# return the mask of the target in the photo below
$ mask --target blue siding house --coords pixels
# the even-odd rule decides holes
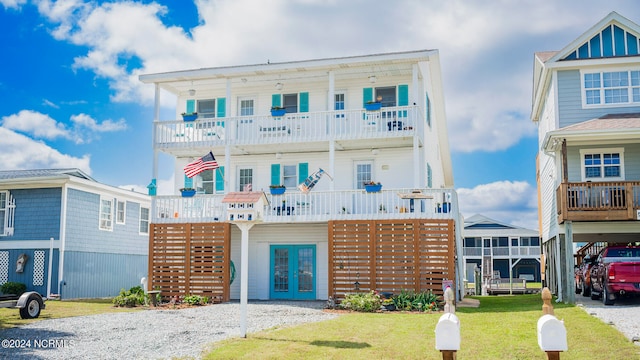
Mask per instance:
[[[539,128],[538,181],[541,238],[543,250],[543,281],[562,301],[574,302],[576,293],[574,275],[574,268],[586,254],[592,254],[611,243],[628,244],[637,242],[640,229],[640,124],[640,25],[613,11],[559,51],[535,53],[534,60],[532,119]]]
[[[121,288],[128,288],[140,284],[141,277],[147,277],[148,239],[151,201],[147,195],[98,183],[79,169],[49,169],[35,170],[0,171],[0,284],[10,281],[24,283],[29,291],[36,291],[45,296],[58,296],[63,299],[108,297],[117,295]],[[27,255],[23,269],[18,269],[17,262],[22,255]]]

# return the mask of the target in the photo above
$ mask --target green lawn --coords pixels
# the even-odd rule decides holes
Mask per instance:
[[[55,300],[45,301],[45,308],[37,319],[21,319],[19,313],[19,309],[7,308],[0,308],[0,330],[21,325],[26,324],[45,319],[62,318],[66,317],[90,315],[111,312],[119,312],[136,311],[144,308],[141,307],[133,308],[120,308],[114,307],[110,299],[93,299],[89,300],[67,300],[63,301]]]
[[[441,354],[435,348],[434,328],[442,313],[427,314],[391,312],[387,313],[348,313],[333,320],[280,329],[275,329],[248,335],[247,339],[232,339],[213,344],[210,352],[205,355],[206,359],[435,359],[442,359]],[[545,354],[538,348],[536,332],[537,319],[542,315],[540,294],[531,295],[476,297],[481,303],[480,308],[458,308],[456,313],[461,323],[462,348],[457,354],[459,359],[546,359]],[[640,346],[634,345],[614,328],[574,306],[556,304],[555,315],[566,323],[569,350],[561,355],[561,359],[587,359],[596,357],[600,359],[640,359]]]

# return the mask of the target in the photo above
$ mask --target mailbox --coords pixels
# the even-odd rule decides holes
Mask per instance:
[[[460,323],[456,315],[452,313],[446,313],[441,316],[435,328],[435,346],[437,350],[454,350],[456,351],[460,349]]]
[[[555,316],[547,314],[539,318],[537,326],[538,343],[542,351],[565,351],[568,349],[566,331],[563,321],[558,320]]]

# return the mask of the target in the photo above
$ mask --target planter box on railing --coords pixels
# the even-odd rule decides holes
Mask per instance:
[[[193,197],[195,195],[196,191],[195,189],[191,190],[181,190],[181,196],[184,197]]]
[[[184,114],[183,116],[182,114],[183,120],[184,121],[195,121],[197,118],[197,114]]]
[[[373,102],[375,103],[366,103],[365,106],[365,110],[370,111],[380,110],[381,108],[381,103],[377,102]]]
[[[271,111],[271,115],[275,117],[280,117],[285,115],[286,111],[286,109],[272,109]]]
[[[380,184],[376,185],[365,185],[365,191],[369,193],[378,192],[380,192],[382,187],[382,185]]]
[[[284,187],[279,187],[275,188],[270,188],[270,193],[273,195],[280,195],[285,193],[286,188]]]

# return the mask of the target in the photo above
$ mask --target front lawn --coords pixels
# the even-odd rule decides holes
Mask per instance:
[[[212,344],[212,350],[205,355],[206,359],[418,359],[442,359],[442,355],[435,348],[435,325],[442,314],[389,312],[385,313],[347,313],[336,319],[288,328],[270,330],[248,335],[247,339],[232,339]],[[457,354],[459,359],[545,359],[545,354],[538,348],[536,330],[537,320],[542,315],[540,294],[530,295],[473,297],[480,300],[480,308],[458,308],[456,313],[461,323],[462,348]],[[577,307],[563,304],[555,304],[555,315],[566,323],[569,350],[561,355],[561,359],[584,359],[596,357],[602,359],[640,359],[640,347],[633,344],[615,329]]]

